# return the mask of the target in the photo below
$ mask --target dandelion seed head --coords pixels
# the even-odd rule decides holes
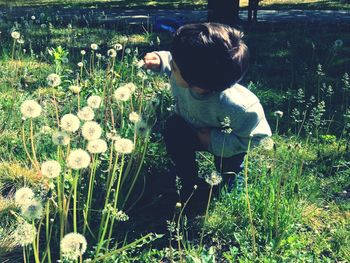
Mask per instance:
[[[131,49],[130,48],[126,48],[125,51],[126,54],[130,54],[131,53]]]
[[[283,116],[283,112],[281,111],[275,111],[274,114],[275,117],[282,118]]]
[[[14,197],[15,203],[21,206],[22,206],[27,203],[32,199],[34,198],[34,193],[31,188],[25,187],[21,187],[23,188],[18,189],[15,194]]]
[[[65,114],[61,119],[60,125],[63,130],[69,132],[74,132],[78,130],[80,126],[80,121],[78,117],[76,115],[72,114]]]
[[[33,243],[34,238],[36,234],[36,230],[34,226],[24,221],[19,224],[18,224],[16,229],[13,234],[13,238],[15,241],[15,242],[24,247],[25,246],[30,244]]]
[[[41,133],[46,134],[51,134],[52,130],[51,127],[50,127],[46,125],[44,126],[42,126],[40,130]]]
[[[70,139],[69,135],[65,132],[54,132],[52,135],[52,140],[55,145],[59,145],[64,146],[69,144],[70,140]]]
[[[11,34],[11,37],[16,40],[20,38],[20,36],[21,36],[19,32],[15,31],[14,30]]]
[[[91,121],[94,117],[94,112],[92,108],[88,106],[84,107],[77,113],[79,114],[77,114],[80,119],[86,121]]]
[[[60,246],[61,252],[63,257],[68,260],[72,260],[72,261],[77,259],[82,255],[84,254],[87,248],[87,242],[84,236],[78,233],[70,233],[65,235],[61,241]]]
[[[85,50],[81,50],[80,52],[82,56],[83,54],[83,57],[86,53],[86,51]]]
[[[87,102],[88,106],[94,109],[98,109],[100,106],[102,100],[100,96],[94,95],[90,96],[87,100]]]
[[[60,76],[54,73],[50,74],[47,78],[47,81],[48,85],[52,87],[56,87],[60,85],[61,84],[61,80]]]
[[[115,50],[118,51],[122,50],[123,46],[120,44],[118,43],[114,45]]]
[[[25,43],[24,39],[19,39],[18,38],[17,43],[22,45],[23,44]]]
[[[92,50],[96,51],[98,49],[98,45],[94,43],[92,44],[90,45],[92,46],[90,46]]]
[[[134,123],[138,122],[141,118],[141,117],[138,113],[134,112],[131,112],[129,115],[129,120]]]
[[[343,41],[340,39],[338,39],[334,41],[334,47],[338,48],[343,46]]]
[[[83,63],[82,62],[78,62],[80,63],[77,63],[77,66],[81,68],[83,67]]]
[[[102,129],[100,125],[96,122],[92,121],[87,121],[82,127],[82,134],[85,139],[90,141],[91,140],[95,140],[99,139],[102,133]]]
[[[24,118],[34,118],[39,117],[42,111],[42,107],[34,100],[27,100],[23,102],[20,107],[20,110]]]
[[[118,153],[127,154],[133,153],[132,152],[134,148],[134,145],[132,141],[128,139],[121,138],[117,140],[116,140],[114,145],[115,149]]]
[[[76,85],[71,85],[70,87],[69,85],[69,90],[76,94],[80,93],[81,89],[81,87]]]
[[[61,167],[59,163],[60,162],[58,162],[54,160],[50,160],[42,163],[41,170],[42,175],[47,178],[52,179],[58,177],[61,171]]]
[[[84,150],[80,149],[76,149],[71,151],[68,157],[67,164],[67,166],[74,170],[78,170],[80,169],[87,168],[89,165],[91,160],[90,159],[90,155]]]
[[[97,139],[95,140],[91,140],[88,142],[87,149],[90,153],[96,154],[97,153],[103,153],[107,151],[107,142],[102,139]]]
[[[36,200],[32,199],[31,200],[23,205],[22,206],[21,212],[24,217],[25,218],[31,221],[35,219],[39,219],[41,218],[43,209],[41,203]]]
[[[107,51],[107,55],[111,57],[111,58],[115,58],[117,55],[117,53],[115,49],[110,49]]]
[[[272,150],[274,147],[274,143],[273,139],[269,137],[266,137],[262,139],[259,144],[260,144],[261,147],[266,150]]]
[[[129,88],[124,86],[119,88],[114,92],[114,99],[118,101],[125,101],[129,100],[131,96],[131,92]]]
[[[215,186],[221,183],[222,179],[222,178],[221,174],[214,170],[211,174],[207,175],[205,178],[205,180],[209,185],[214,186]]]

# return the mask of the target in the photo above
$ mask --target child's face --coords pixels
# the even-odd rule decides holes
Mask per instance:
[[[180,87],[186,88],[190,88],[190,87],[186,81],[185,81],[181,75],[181,73],[179,69],[174,60],[171,60],[170,64],[171,66],[171,70],[174,77],[177,85]]]

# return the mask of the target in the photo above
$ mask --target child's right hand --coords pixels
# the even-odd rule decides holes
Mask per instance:
[[[152,52],[153,53],[147,53],[144,58],[144,63],[145,63],[143,67],[147,69],[155,70],[159,70],[160,68],[161,62],[160,58],[156,53]]]

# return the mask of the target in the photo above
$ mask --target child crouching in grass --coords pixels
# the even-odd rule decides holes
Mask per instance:
[[[202,180],[198,178],[198,168],[195,157],[195,151],[208,151],[214,155],[216,168],[230,183],[234,180],[239,172],[250,141],[252,147],[258,145],[262,139],[271,135],[271,131],[258,97],[239,83],[248,68],[248,49],[241,38],[241,32],[226,25],[215,23],[187,24],[179,28],[175,34],[170,52],[164,51],[148,53],[144,56],[145,68],[166,73],[170,78],[170,82],[175,103],[175,113],[167,120],[164,132],[164,137],[167,150],[175,164],[175,172],[182,180],[182,192],[185,199],[191,193],[194,185],[198,185],[199,189],[208,188]]]

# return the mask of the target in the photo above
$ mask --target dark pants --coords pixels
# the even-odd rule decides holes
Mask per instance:
[[[203,191],[208,192],[209,187],[204,180],[198,177],[198,166],[195,157],[195,152],[203,150],[196,132],[178,115],[174,115],[167,120],[163,135],[165,140],[167,151],[171,158],[175,164],[175,172],[177,176],[181,178],[182,184],[182,196],[186,199],[188,195],[192,192],[194,185],[197,185],[199,192]],[[228,158],[223,158],[219,156],[215,156],[215,166],[217,170],[223,174],[229,175],[223,179],[227,181],[234,178],[234,175],[242,170],[240,166],[244,160],[245,152]],[[208,171],[209,174],[212,171]]]

